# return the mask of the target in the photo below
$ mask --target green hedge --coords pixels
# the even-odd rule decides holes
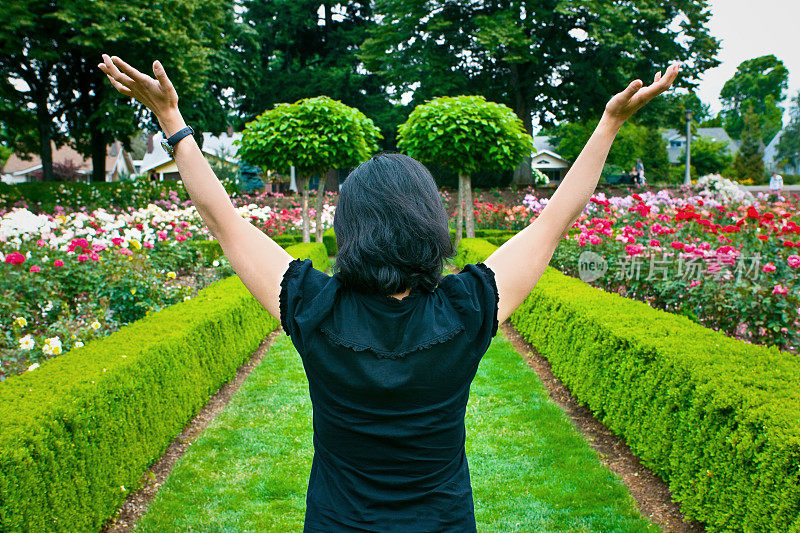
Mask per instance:
[[[296,258],[311,258],[314,268],[322,271],[327,271],[330,265],[327,249],[323,243],[301,243],[287,247],[285,251]]]
[[[323,232],[323,241],[327,250],[328,256],[334,256],[338,254],[338,250],[336,238],[333,228],[329,228]]]
[[[204,241],[197,240],[193,241],[186,241],[192,246],[196,247],[203,256],[206,262],[210,263],[224,255],[221,246],[218,241],[214,240]],[[271,237],[277,244],[286,249],[292,245],[301,244],[302,235],[290,234],[285,234]],[[336,248],[335,235],[333,238],[333,253],[331,253],[331,245],[326,234],[324,244],[327,251],[327,255],[336,255]],[[327,270],[327,267],[320,270]]]
[[[641,461],[664,479],[687,517],[705,522],[708,531],[800,531],[800,359],[775,349],[749,344],[695,324],[687,318],[651,308],[646,304],[597,289],[548,267],[537,286],[510,318],[517,331],[551,362],[553,373],[616,434],[622,436]],[[490,244],[464,239],[457,260],[485,260],[494,248]]]
[[[190,198],[181,180],[168,180],[152,182],[145,176],[135,180],[111,182],[61,182],[55,181],[12,184],[0,183],[0,208],[10,208],[18,202],[25,202],[32,211],[52,212],[56,206],[71,207],[82,206],[90,210],[111,205],[122,208],[142,208],[155,201],[169,199],[174,193],[183,202]],[[237,191],[236,184],[230,180],[221,180],[229,195]]]
[[[269,332],[280,324],[255,300],[237,276],[232,276],[201,290],[196,298],[169,307],[126,326],[112,334],[43,363],[35,370],[9,378],[0,385],[0,531],[95,531],[114,514],[130,492],[135,491],[146,468],[161,457],[169,444],[221,385],[229,381]],[[311,244],[287,249],[296,258],[312,257],[315,267],[327,266],[328,258],[323,244]]]

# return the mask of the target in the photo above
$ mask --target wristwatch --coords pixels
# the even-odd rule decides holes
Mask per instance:
[[[161,143],[162,146],[169,156],[172,157],[174,153],[174,147],[179,141],[185,137],[194,133],[193,129],[189,126],[180,130],[171,136],[166,140],[162,140]]]

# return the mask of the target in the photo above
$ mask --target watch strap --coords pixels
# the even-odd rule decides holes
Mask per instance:
[[[168,138],[167,143],[173,148],[177,143],[179,141],[185,137],[194,133],[193,129],[189,125],[174,134]]]

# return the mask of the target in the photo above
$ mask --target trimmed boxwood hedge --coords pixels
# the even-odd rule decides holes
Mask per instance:
[[[323,243],[301,243],[287,247],[285,251],[296,258],[311,258],[314,267],[319,270],[324,271],[328,270],[330,263],[326,247]]]
[[[333,228],[329,228],[323,232],[323,241],[327,250],[328,256],[334,256],[338,254],[338,250],[336,238]]]
[[[515,328],[551,363],[554,374],[617,435],[623,437],[642,462],[665,480],[686,517],[704,522],[708,531],[800,531],[800,360],[795,355],[733,339],[689,320],[590,286],[549,267],[535,288],[510,318]],[[459,245],[458,265],[485,260],[495,247],[466,238]]]
[[[8,378],[0,386],[0,531],[95,531],[113,515],[131,491],[135,491],[146,468],[161,457],[169,444],[221,385],[230,380],[268,333],[280,325],[252,296],[236,275],[203,288],[195,298],[169,307],[123,327],[117,332],[47,361],[36,370]],[[303,258],[303,252],[310,251],[317,266],[322,244],[290,250],[292,256]]]

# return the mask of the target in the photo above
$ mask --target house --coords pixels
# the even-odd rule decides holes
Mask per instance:
[[[765,148],[764,157],[765,169],[769,172],[777,172],[787,174],[800,174],[800,164],[794,165],[794,166],[787,164],[780,160],[777,154],[777,146],[785,130],[781,130]]]
[[[161,142],[164,138],[163,133],[160,131],[148,137],[147,150],[141,162],[138,173],[150,175],[152,179],[157,179],[161,182],[165,179],[179,179],[179,174],[177,166],[174,161],[162,147]],[[209,132],[203,132],[201,151],[208,156],[220,159],[238,167],[238,146],[234,145],[234,142],[243,136],[230,130],[216,137]]]
[[[662,132],[662,137],[667,144],[668,159],[671,164],[679,164],[684,162],[681,156],[685,157],[685,152],[686,138],[685,131],[682,132],[674,129],[668,129]],[[702,137],[717,141],[723,141],[727,143],[726,152],[732,156],[738,151],[739,141],[733,140],[722,127],[711,127],[709,128],[697,128],[692,138]]]
[[[534,136],[533,140],[535,152],[532,159],[532,166],[546,175],[551,182],[558,182],[563,179],[571,164],[557,153],[554,146],[549,142],[548,136]]]
[[[7,160],[0,173],[3,183],[18,183],[38,180],[37,175],[41,172],[42,166],[40,154],[20,154],[14,153]],[[119,181],[121,175],[130,175],[136,173],[136,168],[130,154],[123,148],[120,141],[116,141],[107,147],[105,163],[105,182]],[[51,143],[52,159],[54,164],[72,164],[78,168],[78,173],[85,177],[86,182],[90,182],[93,168],[91,158],[86,158],[68,144],[56,149],[55,143]]]

